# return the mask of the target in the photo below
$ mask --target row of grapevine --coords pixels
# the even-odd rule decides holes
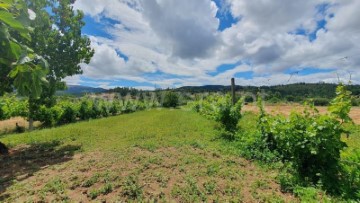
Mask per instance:
[[[351,198],[360,199],[360,172],[359,167],[360,161],[358,152],[347,158],[351,160],[353,157],[358,162],[344,162],[341,156],[341,152],[347,147],[346,143],[342,141],[342,135],[350,135],[343,124],[348,123],[352,123],[349,113],[351,108],[351,92],[347,91],[344,85],[339,85],[336,90],[336,98],[333,99],[328,109],[328,114],[320,114],[318,110],[311,104],[301,113],[292,112],[290,116],[286,117],[279,115],[274,116],[266,113],[263,108],[261,99],[257,100],[260,109],[259,124],[260,133],[262,145],[263,150],[269,150],[278,156],[286,166],[291,175],[291,180],[287,179],[282,180],[284,190],[293,190],[295,185],[299,184],[312,185],[321,184],[326,191],[332,194],[340,195],[347,198]],[[261,144],[257,143],[259,147]]]
[[[146,109],[157,107],[159,106],[158,102],[130,100],[122,100],[116,99],[109,101],[97,98],[84,97],[80,99],[74,98],[67,99],[61,98],[54,107],[48,107],[44,105],[40,105],[35,113],[34,118],[36,120],[42,122],[43,127],[49,127],[71,123],[81,120],[93,119],[126,113],[129,113]],[[3,120],[18,116],[26,118],[29,114],[28,109],[28,101],[17,97],[13,95],[6,95],[0,98],[0,120]]]
[[[192,109],[210,119],[212,119],[220,123],[222,128],[222,136],[229,139],[234,139],[235,134],[237,130],[237,125],[241,117],[241,110],[243,103],[242,99],[238,100],[235,105],[232,105],[231,95],[225,95],[213,94],[215,95],[210,95],[205,98],[207,99],[196,101],[191,103]]]
[[[28,109],[28,101],[23,99],[19,99],[14,95],[8,95],[8,94],[1,97],[0,98],[0,120],[4,120],[8,119],[12,117],[16,117],[18,116],[23,117],[27,117],[29,112]]]
[[[81,98],[76,98],[58,97],[56,105],[50,107],[43,105],[37,106],[36,110],[34,113],[34,120],[40,121],[43,127],[49,127],[71,123],[81,120],[93,119],[126,113],[129,113],[141,110],[157,107],[177,107],[180,103],[178,92],[165,91],[158,94],[159,97],[138,99],[124,98],[120,99],[117,97],[110,101],[99,98],[93,98],[89,96],[85,96]],[[0,120],[5,120],[14,117],[22,117],[27,118],[29,115],[29,101],[15,96],[17,95],[9,94],[0,97]]]
[[[308,105],[302,113],[293,112],[288,117],[281,115],[271,115],[266,113],[263,107],[262,98],[258,96],[258,104],[260,111],[257,128],[256,132],[238,131],[236,139],[243,155],[252,159],[260,159],[264,161],[279,162],[283,163],[282,174],[279,178],[282,189],[286,191],[293,191],[298,186],[321,185],[327,192],[351,199],[360,199],[360,150],[356,150],[346,156],[342,156],[342,153],[346,147],[346,143],[342,141],[342,136],[350,133],[344,125],[349,122],[351,126],[352,121],[349,115],[352,97],[350,92],[346,90],[345,86],[339,85],[336,91],[336,97],[331,101],[328,114],[320,114],[318,110],[312,105]],[[226,131],[234,131],[238,122],[241,117],[241,100],[234,106],[232,106],[230,96],[214,95],[210,95],[191,104],[193,110],[209,118],[220,122]]]
[[[84,98],[80,100],[70,101],[61,101],[56,105],[54,107],[48,108],[45,106],[41,106],[35,117],[35,119],[43,123],[43,126],[48,127],[76,122],[76,121],[83,120],[95,119],[105,117],[112,116],[125,113],[129,113],[146,109],[156,107],[158,104],[142,101],[130,100],[126,101],[120,100],[107,101],[102,99],[96,99]]]

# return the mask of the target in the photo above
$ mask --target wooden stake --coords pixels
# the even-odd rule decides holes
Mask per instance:
[[[232,99],[232,103],[234,106],[236,102],[235,95],[235,79],[233,78],[231,78],[231,87]]]

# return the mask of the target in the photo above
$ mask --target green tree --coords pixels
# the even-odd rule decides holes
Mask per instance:
[[[13,78],[8,77],[8,75],[14,66],[14,63],[20,61],[20,57],[24,58],[27,55],[23,54],[26,49],[23,44],[15,38],[22,38],[21,42],[22,41],[30,41],[29,29],[25,25],[26,23],[22,22],[29,16],[25,9],[26,5],[25,5],[14,0],[8,0],[6,1],[0,1],[0,47],[1,45],[0,54],[0,74],[1,79],[0,88],[0,95],[2,95],[6,92],[12,91],[11,85],[13,81]]]
[[[13,91],[13,86],[17,89],[19,94],[25,96],[29,96],[29,121],[32,121],[33,115],[40,109],[40,105],[44,104],[48,107],[54,106],[55,102],[54,96],[57,89],[65,89],[65,83],[61,81],[66,77],[82,73],[80,63],[89,63],[94,53],[90,46],[90,40],[81,34],[81,29],[84,25],[83,18],[84,14],[80,11],[74,11],[72,5],[75,0],[64,0],[60,1],[52,0],[0,0],[0,5],[1,25],[0,26],[2,50],[1,48],[0,76],[3,81],[0,86],[0,95]],[[29,20],[28,8],[30,9],[33,19]],[[45,58],[42,58],[33,53],[37,53]]]
[[[29,25],[30,20],[29,11],[26,5],[23,1],[11,0],[2,0],[0,6],[0,39],[1,49],[0,64],[5,82],[1,87],[0,93],[2,92],[11,90],[11,84],[14,86],[20,95],[28,97],[29,102],[39,97],[42,92],[42,86],[46,81],[45,77],[48,65],[46,61],[42,57],[37,55],[32,49],[27,46],[31,39],[30,33],[31,29]],[[29,128],[32,129],[33,110],[32,105],[29,105]]]
[[[90,46],[90,39],[86,36],[82,35],[81,29],[85,24],[83,20],[84,14],[80,11],[74,11],[73,6],[74,0],[64,0],[60,1],[54,0],[39,0],[35,1],[31,0],[26,0],[27,5],[37,14],[36,18],[31,24],[35,31],[31,33],[32,42],[28,45],[33,48],[35,52],[43,56],[49,62],[49,71],[45,77],[49,81],[49,85],[45,87],[40,99],[37,103],[51,106],[55,104],[54,96],[56,91],[59,90],[65,89],[66,85],[62,81],[65,77],[83,73],[80,64],[83,63],[89,63],[94,51]],[[51,12],[47,11],[51,8]]]

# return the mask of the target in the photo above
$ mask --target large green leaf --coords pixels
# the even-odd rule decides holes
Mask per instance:
[[[17,20],[14,18],[13,14],[10,14],[12,13],[5,11],[1,11],[0,9],[0,21],[4,22],[5,23],[12,28],[16,30],[23,30],[25,29],[23,25]]]
[[[0,2],[0,9],[6,10],[7,11],[11,6],[11,4],[3,3]]]
[[[14,85],[20,95],[25,96],[30,96],[34,98],[40,97],[42,90],[42,85],[47,84],[46,75],[48,71],[47,68],[47,62],[43,58],[36,55],[34,56],[31,55],[27,56],[22,56],[22,63],[18,63],[13,69],[8,76],[14,78]]]
[[[10,48],[12,55],[15,59],[19,59],[20,56],[22,52],[22,49],[20,45],[12,41],[10,41]]]

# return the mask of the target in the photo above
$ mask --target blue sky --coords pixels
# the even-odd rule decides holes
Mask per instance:
[[[270,85],[300,82],[338,82],[338,75],[345,82],[350,72],[353,73],[353,83],[359,83],[360,76],[358,74],[360,60],[354,57],[360,50],[360,39],[352,33],[360,33],[360,25],[356,22],[360,7],[359,1],[351,0],[346,2],[333,0],[305,0],[300,4],[294,0],[290,0],[285,4],[279,0],[269,2],[258,0],[251,1],[241,0],[200,0],[196,1],[156,0],[77,0],[74,7],[85,12],[83,33],[91,39],[95,54],[90,64],[82,64],[84,74],[65,79],[70,84],[77,84],[96,87],[112,88],[118,86],[128,86],[145,89],[175,87],[193,85],[204,85],[213,84],[228,85],[231,77],[236,77],[237,85]],[[287,80],[292,74],[291,81]]]

